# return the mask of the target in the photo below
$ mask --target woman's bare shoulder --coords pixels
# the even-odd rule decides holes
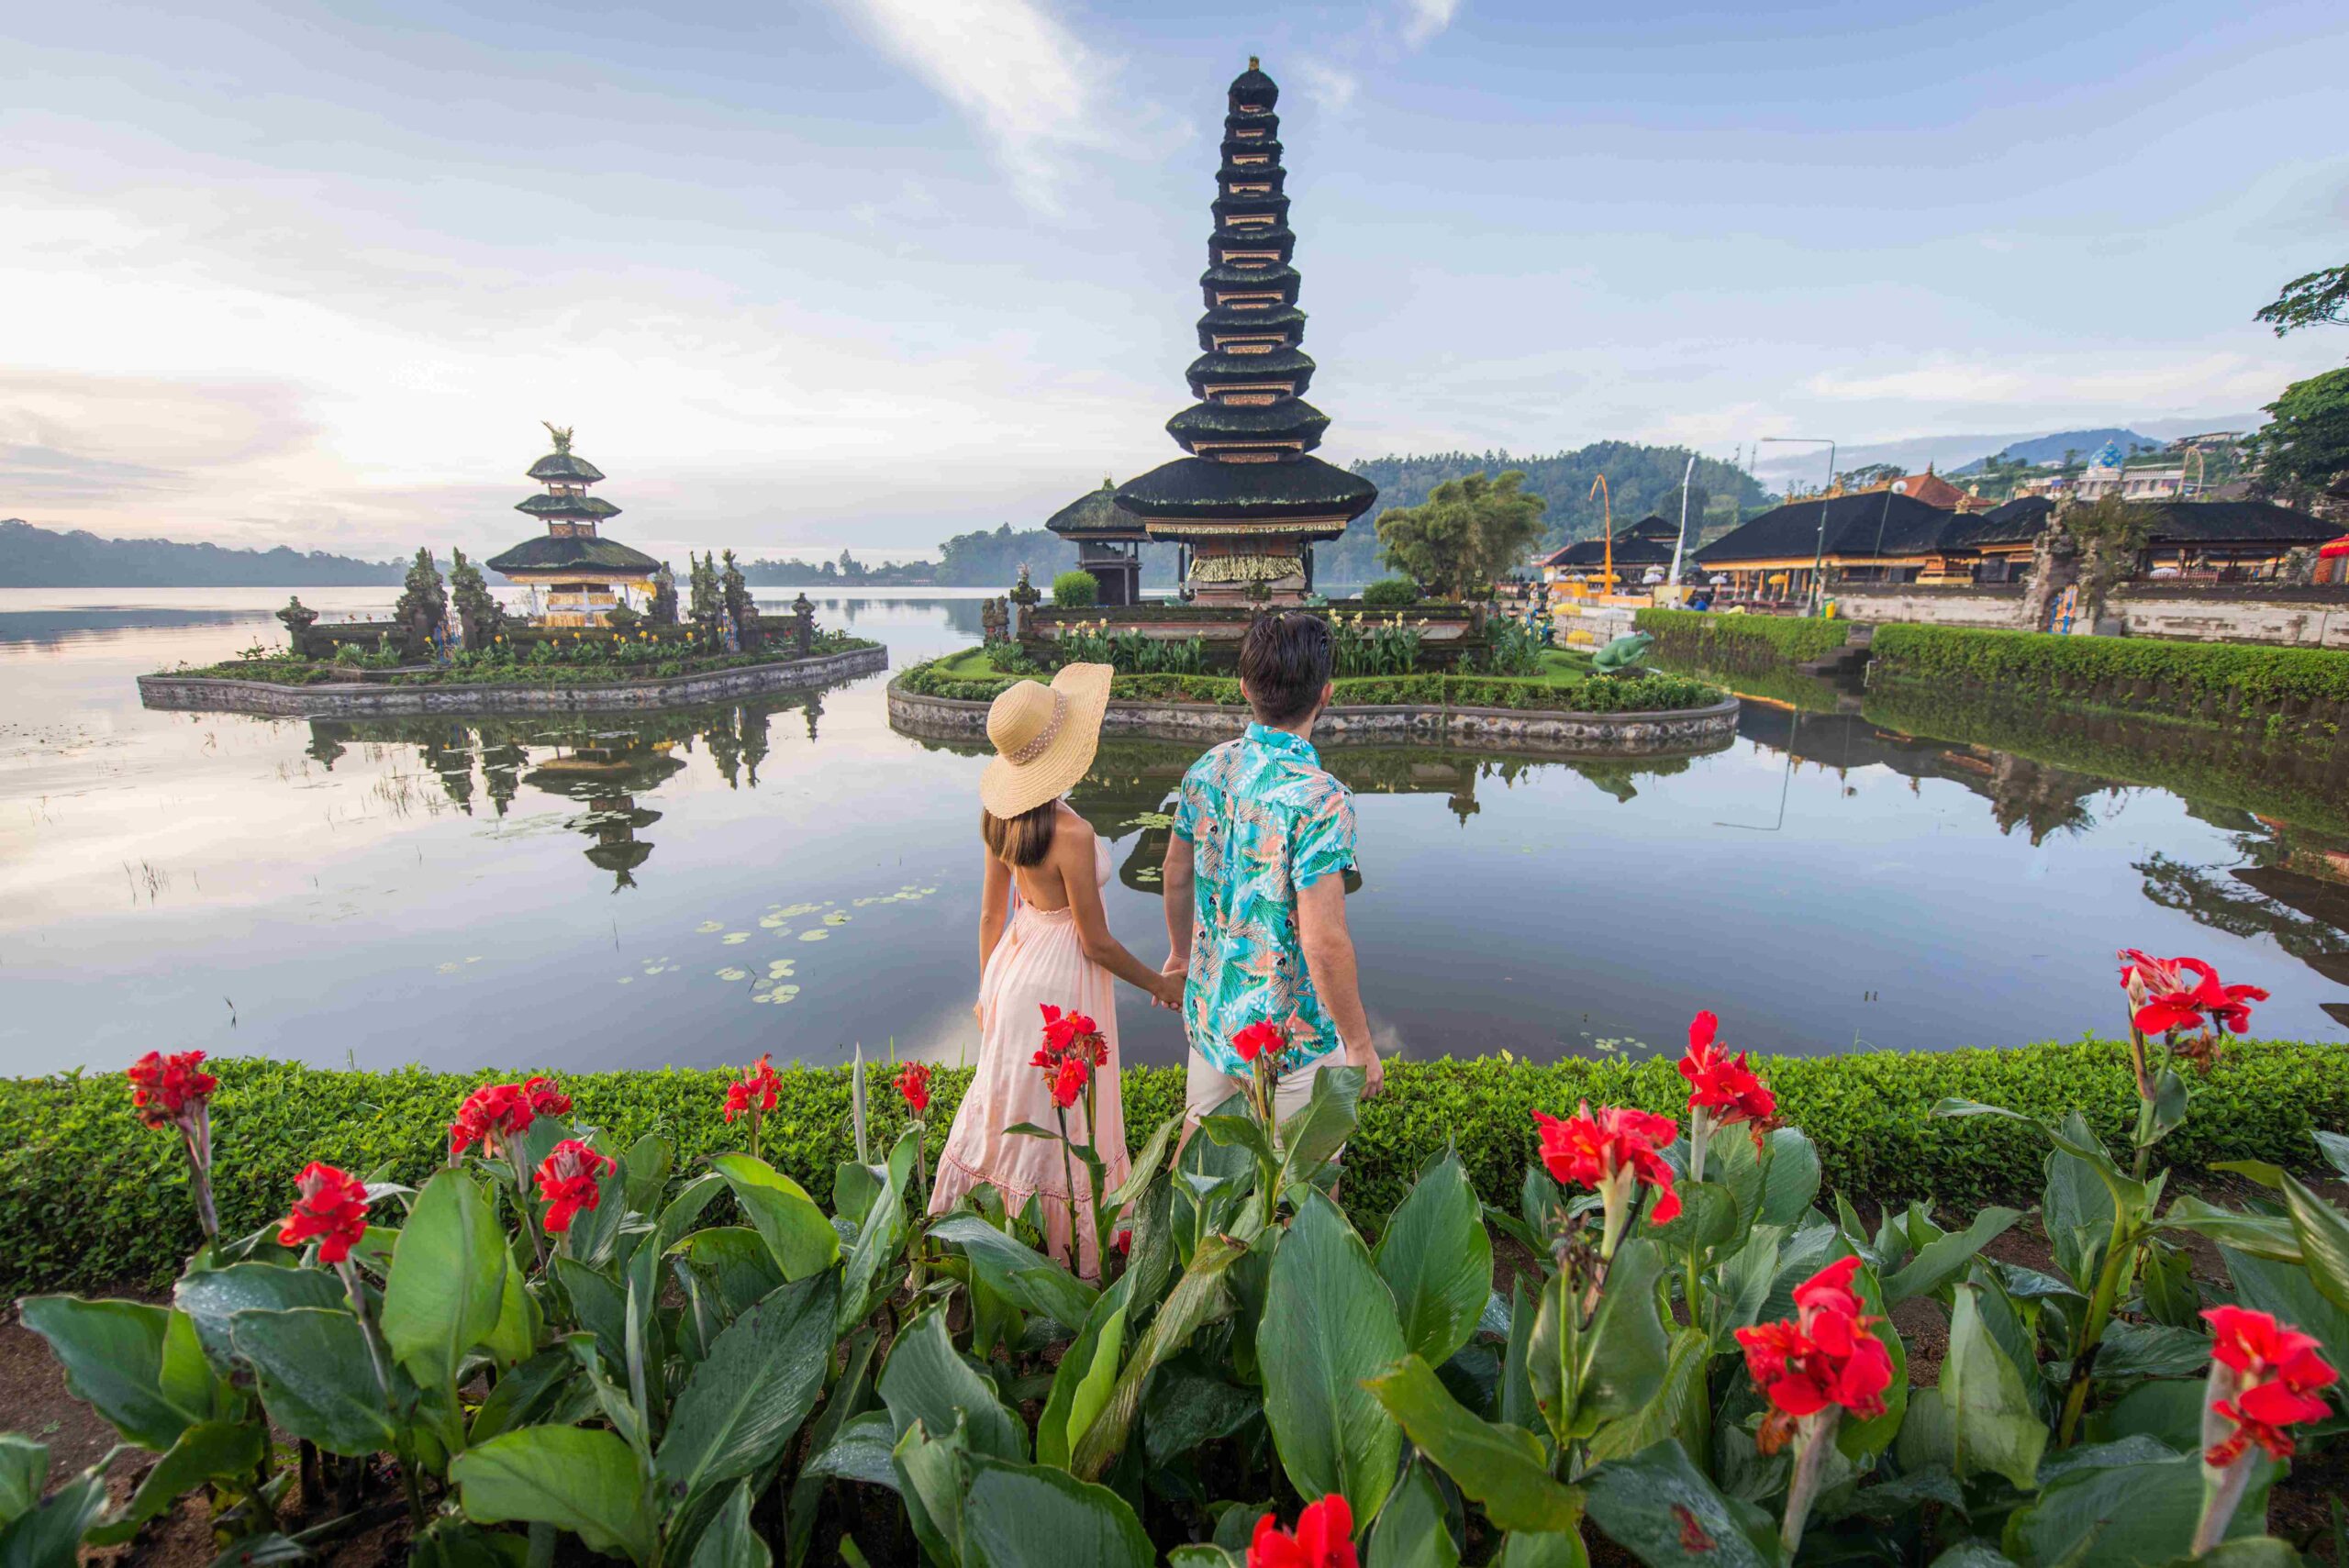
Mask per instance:
[[[1056,851],[1063,848],[1081,848],[1089,854],[1096,837],[1096,831],[1088,820],[1063,802],[1055,818],[1054,845]]]

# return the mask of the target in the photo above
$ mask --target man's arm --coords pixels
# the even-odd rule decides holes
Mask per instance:
[[[1383,1090],[1384,1069],[1373,1045],[1370,1029],[1359,993],[1356,956],[1345,919],[1343,877],[1332,871],[1297,892],[1297,917],[1299,944],[1316,992],[1338,1029],[1348,1063],[1365,1070],[1364,1097],[1374,1096]]]
[[[1165,973],[1187,971],[1194,921],[1194,846],[1190,840],[1178,833],[1171,835],[1162,867],[1163,913],[1169,940]]]

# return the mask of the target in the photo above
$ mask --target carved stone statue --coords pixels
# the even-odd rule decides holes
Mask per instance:
[[[678,620],[678,596],[676,584],[672,568],[664,561],[655,577],[653,593],[647,612],[650,619],[654,625],[675,626]]]
[[[317,612],[304,606],[296,595],[290,596],[288,606],[274,614],[286,628],[289,639],[289,650],[295,658],[307,658],[312,656],[309,641],[309,630],[318,618]]]
[[[810,655],[815,630],[814,606],[802,590],[796,595],[792,606],[796,622],[793,634],[796,653],[803,658]]]

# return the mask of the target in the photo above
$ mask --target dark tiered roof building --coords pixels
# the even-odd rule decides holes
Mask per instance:
[[[1122,607],[1140,603],[1140,545],[1147,537],[1142,522],[1117,505],[1115,482],[1106,476],[1101,486],[1078,497],[1046,519],[1045,528],[1078,545],[1078,566],[1095,576],[1097,587],[1097,604],[1103,606]]]
[[[1376,500],[1375,486],[1312,455],[1330,419],[1302,399],[1314,376],[1315,362],[1299,350],[1306,316],[1296,307],[1299,289],[1275,105],[1279,90],[1252,56],[1249,68],[1230,83],[1208,269],[1200,280],[1206,312],[1197,322],[1200,354],[1187,369],[1194,405],[1169,419],[1166,428],[1188,455],[1133,479],[1115,492],[1115,503],[1155,538],[1181,545],[1183,581],[1201,602],[1243,602],[1259,584],[1275,603],[1300,601],[1311,585],[1310,545],[1338,537]]]
[[[1643,570],[1648,566],[1668,566],[1680,535],[1679,526],[1654,513],[1616,532],[1612,548],[1612,562],[1620,577],[1627,567]],[[1574,542],[1542,559],[1541,566],[1563,572],[1603,570],[1609,554],[1605,539],[1592,539]]]
[[[599,468],[571,451],[572,429],[547,425],[555,450],[532,464],[527,474],[546,485],[546,494],[529,496],[515,508],[545,522],[546,531],[488,560],[487,566],[507,577],[545,592],[545,623],[559,626],[597,626],[631,586],[648,595],[659,564],[654,559],[618,541],[598,537],[598,524],[621,511],[611,503],[587,494],[588,487],[605,477]]]

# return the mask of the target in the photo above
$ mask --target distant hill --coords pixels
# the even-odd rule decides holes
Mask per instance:
[[[207,543],[188,544],[161,539],[107,539],[82,530],[62,533],[37,528],[20,519],[0,520],[0,587],[150,587],[397,585],[404,580],[405,562],[370,562],[322,552],[299,552],[282,547],[267,550],[223,548]]]
[[[2075,461],[2083,461],[2109,443],[2117,443],[2125,453],[2140,448],[2157,450],[2165,443],[2129,428],[2100,428],[2092,429],[2065,431],[2010,443],[1995,455],[2003,460],[2039,465],[2061,463],[2068,451],[2076,454]],[[1947,472],[1954,475],[1980,472],[1986,460],[1980,459]]]
[[[1351,527],[1342,539],[1315,547],[1316,579],[1331,584],[1368,581],[1385,575],[1374,526],[1379,513],[1391,506],[1419,506],[1445,480],[1478,472],[1496,473],[1514,469],[1526,473],[1526,490],[1544,497],[1545,550],[1599,535],[1602,527],[1603,505],[1590,491],[1596,476],[1605,473],[1618,530],[1653,512],[1677,522],[1680,515],[1680,488],[1688,450],[1606,440],[1552,455],[1519,456],[1501,450],[1392,456],[1355,462],[1353,471],[1380,486],[1377,506]],[[1687,506],[1692,541],[1724,531],[1771,498],[1760,484],[1725,460],[1699,458]]]

